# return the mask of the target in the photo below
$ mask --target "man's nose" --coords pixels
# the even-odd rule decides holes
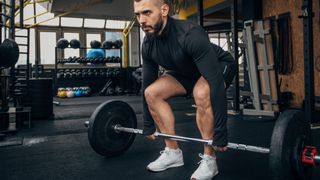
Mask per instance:
[[[146,22],[146,18],[143,16],[141,16],[139,20],[139,22],[141,26],[145,25]]]

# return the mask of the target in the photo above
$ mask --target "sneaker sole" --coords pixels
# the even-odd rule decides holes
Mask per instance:
[[[219,174],[219,172],[216,172],[213,176],[212,178],[202,179],[200,179],[194,178],[192,176],[191,180],[212,180],[215,176]]]
[[[149,171],[154,172],[158,172],[166,170],[170,168],[180,167],[184,165],[184,163],[179,163],[181,164],[174,164],[161,169],[151,169],[147,167],[146,169]]]

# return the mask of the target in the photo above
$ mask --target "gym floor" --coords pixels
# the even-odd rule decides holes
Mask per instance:
[[[56,179],[63,180],[78,179],[76,180],[93,179],[123,180],[132,179],[151,179],[155,180],[166,179],[189,179],[194,170],[197,168],[197,164],[200,160],[197,154],[202,153],[202,145],[193,143],[180,143],[180,147],[183,151],[185,163],[183,167],[171,169],[158,173],[154,173],[148,172],[145,168],[148,163],[158,157],[159,153],[163,148],[163,144],[162,140],[150,141],[141,136],[137,136],[134,143],[128,151],[120,156],[106,159],[93,151],[88,142],[86,129],[83,124],[99,104],[109,99],[114,98],[126,101],[135,109],[138,119],[138,128],[142,128],[142,110],[140,97],[134,96],[120,96],[116,97],[95,97],[71,99],[54,99],[61,102],[61,106],[54,106],[55,120],[33,121],[30,130],[27,126],[14,135],[8,136],[4,141],[0,141],[0,180],[26,179],[31,180]],[[268,171],[268,155],[248,152],[244,152],[232,150],[222,153],[218,153],[218,163],[220,174],[213,179],[217,180],[269,180]],[[266,147],[269,147],[274,120],[265,118],[229,115],[228,124],[230,142],[234,142]],[[170,101],[173,107],[176,117],[176,125],[177,134],[190,137],[201,137],[196,126],[192,99],[180,98],[175,98]],[[320,145],[320,129],[314,129],[313,132],[315,144],[319,150]],[[318,166],[314,172],[313,180],[320,179],[320,169]]]

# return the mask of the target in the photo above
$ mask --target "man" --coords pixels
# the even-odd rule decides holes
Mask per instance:
[[[197,108],[196,117],[197,125],[201,133],[202,138],[208,140],[213,140],[213,147],[204,145],[204,154],[199,155],[202,159],[198,169],[192,174],[191,179],[210,179],[219,173],[216,162],[215,151],[225,151],[227,144],[227,130],[226,126],[227,114],[227,107],[225,91],[232,81],[234,76],[235,62],[231,55],[215,45],[210,43],[208,36],[204,30],[198,25],[188,21],[176,20],[168,16],[169,12],[169,6],[166,0],[134,0],[134,11],[138,21],[142,29],[146,34],[142,47],[143,67],[143,87],[144,128],[143,132],[150,139],[156,139],[153,135],[156,130],[154,123],[155,121],[160,133],[175,134],[174,121],[174,115],[170,106],[166,100],[171,97],[184,95],[193,94]],[[171,139],[165,139],[165,150],[161,154],[159,158],[147,166],[147,170],[158,172],[174,167],[178,167],[184,165],[182,153],[176,141]],[[158,72],[159,66],[166,68],[166,73],[158,78]]]

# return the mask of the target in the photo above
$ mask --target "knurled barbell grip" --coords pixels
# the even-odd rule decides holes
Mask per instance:
[[[248,151],[260,153],[266,153],[266,154],[270,153],[270,149],[268,148],[261,147],[248,145],[243,144],[229,143],[228,144],[228,148],[239,150],[246,151]]]

